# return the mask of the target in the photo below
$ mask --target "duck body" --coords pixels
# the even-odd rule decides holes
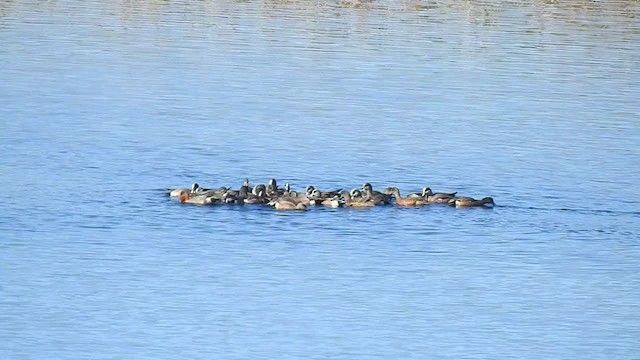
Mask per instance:
[[[244,198],[243,199],[242,203],[245,204],[264,204],[269,201],[265,198],[265,194],[264,190],[260,190],[260,191],[257,195],[249,194]]]
[[[318,191],[319,196],[323,197],[324,198],[328,198],[333,197],[339,195],[342,190],[343,189],[334,190],[336,191],[323,192],[311,185],[308,185],[305,190],[305,194],[310,197],[313,196],[315,191]]]
[[[282,200],[276,200],[273,205],[276,210],[300,210],[302,211],[306,210],[306,206],[302,203],[295,203],[290,201]]]
[[[324,200],[328,200],[332,199],[336,197],[340,197],[340,193],[335,191],[331,192],[322,192],[318,189],[314,189],[310,195],[307,195],[307,198],[313,203],[321,204]]]
[[[375,206],[375,202],[371,200],[366,200],[362,198],[353,198],[349,192],[345,191],[341,193],[341,195],[345,200],[344,201],[344,206],[358,208],[370,208]]]
[[[332,198],[323,200],[320,204],[323,206],[333,208],[337,208],[342,206],[342,204],[340,201],[340,196],[335,196]]]
[[[385,205],[390,204],[391,200],[391,196],[387,194],[385,194],[378,192],[374,192],[373,193],[371,189],[366,189],[363,194],[362,197],[366,200],[371,200],[377,205]]]
[[[457,193],[458,192],[448,193],[433,193],[431,189],[429,187],[425,187],[423,190],[423,196],[427,201],[431,203],[448,204],[450,200],[455,198]]]
[[[423,194],[424,193],[411,193],[406,196],[409,198],[420,198],[424,199]]]
[[[221,200],[215,197],[206,195],[192,195],[184,191],[179,197],[180,202],[183,203],[197,205],[210,205],[215,204],[220,202]]]
[[[179,198],[183,192],[187,192],[190,196],[199,193],[206,191],[200,187],[197,183],[193,183],[191,188],[182,188],[170,189],[169,192],[169,196]]]
[[[168,191],[170,197],[179,198],[182,192],[185,192],[190,193],[191,191],[191,189],[187,188],[177,188],[173,189],[170,189],[169,192]]]
[[[310,199],[304,194],[301,194],[294,191],[290,191],[287,195],[280,196],[271,201],[283,201],[295,203],[295,204],[300,203],[304,204],[306,206],[310,205],[311,203]]]
[[[449,201],[448,205],[454,206],[458,208],[467,207],[493,207],[495,204],[493,198],[489,197],[484,198],[479,200],[469,197],[455,197]]]

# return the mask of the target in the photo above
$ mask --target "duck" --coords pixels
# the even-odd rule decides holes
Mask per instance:
[[[310,185],[306,187],[305,192],[307,196],[313,196],[314,191],[316,191],[316,190],[320,192],[320,196],[324,198],[335,197],[333,196],[339,195],[342,190],[342,189],[335,190],[333,191],[323,192],[311,185]]]
[[[344,205],[348,207],[361,208],[370,208],[375,206],[375,202],[371,200],[365,200],[361,198],[359,199],[354,199],[348,191],[344,191],[340,194],[344,199]],[[358,191],[360,190],[354,189]]]
[[[413,197],[407,197],[405,198],[401,197],[399,190],[397,187],[391,188],[391,194],[395,197],[396,201],[396,206],[423,206],[428,204],[428,203],[425,199],[421,198]]]
[[[324,200],[319,204],[326,207],[335,208],[340,207],[342,206],[342,202],[340,200],[340,196],[338,195],[335,196]]]
[[[271,202],[280,201],[286,201],[296,203],[302,203],[307,206],[311,204],[310,200],[308,196],[304,194],[301,194],[295,191],[290,191],[288,195],[284,195],[276,198]]]
[[[362,187],[362,189],[363,193],[368,191],[372,193],[374,195],[384,195],[384,194],[378,191],[374,191],[372,185],[369,183],[364,183]]]
[[[239,191],[242,193],[243,191],[246,195],[247,194],[252,192],[252,188],[249,185],[249,180],[246,178],[245,178],[241,187]]]
[[[239,198],[237,191],[234,191],[230,190],[223,194],[222,198],[222,202],[226,204],[230,204],[237,203],[237,202]]]
[[[170,189],[169,192],[170,197],[174,197],[179,198],[184,190],[190,195],[195,194],[201,191],[200,187],[197,183],[193,183],[191,188],[182,188]]]
[[[315,189],[310,195],[307,195],[307,197],[310,201],[310,204],[313,205],[320,205],[323,201],[327,199],[327,198],[322,196],[321,192],[319,190]]]
[[[382,193],[377,191],[374,191],[370,183],[365,183],[363,186],[363,195],[362,193],[363,198],[369,200],[373,200],[377,205],[390,204],[391,198],[389,194]]]
[[[273,202],[273,205],[276,210],[301,210],[303,211],[307,209],[306,205],[300,202],[297,203],[285,200],[280,199]]]
[[[431,189],[429,187],[425,187],[422,193],[422,197],[428,201],[428,202],[433,203],[447,204],[451,199],[455,198],[457,192],[449,193],[433,193]]]
[[[483,199],[477,200],[471,197],[456,197],[449,200],[448,205],[454,206],[458,208],[463,207],[493,207],[495,204],[493,198],[489,197],[484,197]]]
[[[243,198],[243,203],[246,204],[264,204],[266,199],[265,196],[265,191],[261,189],[257,195],[252,194],[248,194],[247,197]]]
[[[220,202],[221,200],[212,196],[202,195],[193,195],[187,192],[188,191],[183,191],[179,197],[180,202],[183,203],[198,205],[211,205]]]
[[[412,198],[423,198],[423,196],[424,188],[421,192],[416,192],[410,193],[405,197]],[[383,194],[387,195],[391,195],[393,187],[388,187],[384,189]]]
[[[317,189],[314,189],[310,195],[306,195],[310,198],[318,199],[322,199],[322,200],[335,197],[340,195],[340,191],[335,191],[323,192]]]

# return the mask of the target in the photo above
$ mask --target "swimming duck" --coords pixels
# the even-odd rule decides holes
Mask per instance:
[[[170,197],[180,197],[183,191],[187,191],[189,195],[195,194],[201,191],[201,190],[200,186],[196,183],[194,183],[190,189],[188,188],[178,188],[170,190],[169,189],[169,193]]]
[[[337,196],[341,195],[340,194],[341,189],[334,191],[323,192],[317,189],[314,189],[310,195],[308,195],[310,198],[323,199],[331,198]]]
[[[180,194],[179,199],[181,203],[185,203],[197,205],[209,205],[214,204],[220,202],[220,199],[211,196],[203,195],[192,195],[186,191],[184,191]]]
[[[258,194],[259,195],[248,194],[247,197],[243,198],[242,201],[243,204],[264,204],[266,201],[265,194],[264,190],[260,190]]]
[[[226,204],[231,204],[236,203],[239,197],[238,198],[238,193],[239,192],[230,190],[223,194],[222,198],[222,202]]]
[[[339,195],[342,190],[343,189],[339,189],[337,190],[325,192],[320,191],[321,196],[325,198],[334,196]],[[315,186],[310,185],[308,187],[307,185],[305,192],[307,196],[313,196],[314,191],[319,190],[314,187]]]
[[[370,200],[365,200],[361,198],[357,199],[352,198],[351,194],[347,191],[342,191],[341,195],[344,199],[344,205],[348,207],[361,208],[367,208],[374,207],[375,205],[374,201]],[[359,191],[360,190],[355,189],[355,190]]]
[[[405,198],[401,197],[400,193],[398,188],[395,187],[390,190],[392,195],[395,197],[396,201],[395,201],[397,206],[421,206],[426,205],[429,203],[427,201],[422,198],[408,197]]]
[[[277,199],[272,200],[272,202],[281,200],[284,201],[296,203],[302,203],[307,206],[311,204],[310,201],[309,197],[304,194],[297,193],[296,191],[291,191],[288,195],[284,195],[276,198]]]
[[[362,187],[362,189],[363,193],[369,191],[371,194],[376,195],[384,195],[384,194],[378,191],[374,191],[371,184],[369,183],[364,183]]]
[[[338,195],[334,196],[334,197],[326,199],[320,203],[322,204],[320,205],[327,207],[336,208],[342,206],[342,202],[340,200],[340,196]]]
[[[457,208],[462,207],[480,207],[484,206],[488,207],[492,207],[495,205],[494,200],[490,197],[486,197],[482,199],[478,200],[470,197],[456,197],[448,201],[449,205],[457,207]]]
[[[252,188],[249,185],[249,180],[246,178],[245,178],[241,187],[239,191],[244,193],[247,194],[252,192]]]
[[[298,203],[293,202],[279,199],[273,202],[273,205],[276,210],[306,210],[306,205],[300,202]]]
[[[389,204],[391,200],[389,194],[382,193],[377,191],[374,191],[370,183],[365,183],[363,186],[363,193],[362,195],[364,199],[369,199],[375,201],[376,205]]]
[[[431,189],[429,187],[425,187],[422,194],[423,198],[427,200],[429,202],[434,203],[447,204],[451,199],[455,198],[457,192],[451,193],[433,193]]]
[[[423,191],[419,192],[420,193],[414,192],[415,193],[410,193],[405,197],[412,198],[423,198],[423,194],[424,188]],[[383,194],[387,195],[391,195],[393,187],[388,187],[384,189]]]

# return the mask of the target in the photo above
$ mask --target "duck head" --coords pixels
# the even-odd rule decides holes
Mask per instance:
[[[189,193],[186,191],[184,190],[180,192],[179,197],[179,201],[182,203],[186,202],[189,198]],[[198,184],[193,184],[196,185]]]
[[[253,188],[252,193],[257,196],[260,191],[265,191],[266,193],[266,187],[262,184],[258,184]]]

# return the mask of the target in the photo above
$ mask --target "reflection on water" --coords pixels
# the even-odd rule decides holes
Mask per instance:
[[[640,103],[639,1],[199,1],[0,1],[0,182],[6,191],[0,215],[0,358],[252,358],[276,355],[280,358],[575,358],[630,359],[639,353],[639,239]],[[431,207],[418,209],[376,208],[369,211],[316,209],[301,214],[283,214],[262,208],[181,206],[165,197],[163,189],[198,182],[204,186],[239,186],[244,176],[259,184],[272,176],[299,189],[311,184],[325,190],[371,182],[377,189],[396,184],[404,194],[424,187],[497,200],[492,210]]]

